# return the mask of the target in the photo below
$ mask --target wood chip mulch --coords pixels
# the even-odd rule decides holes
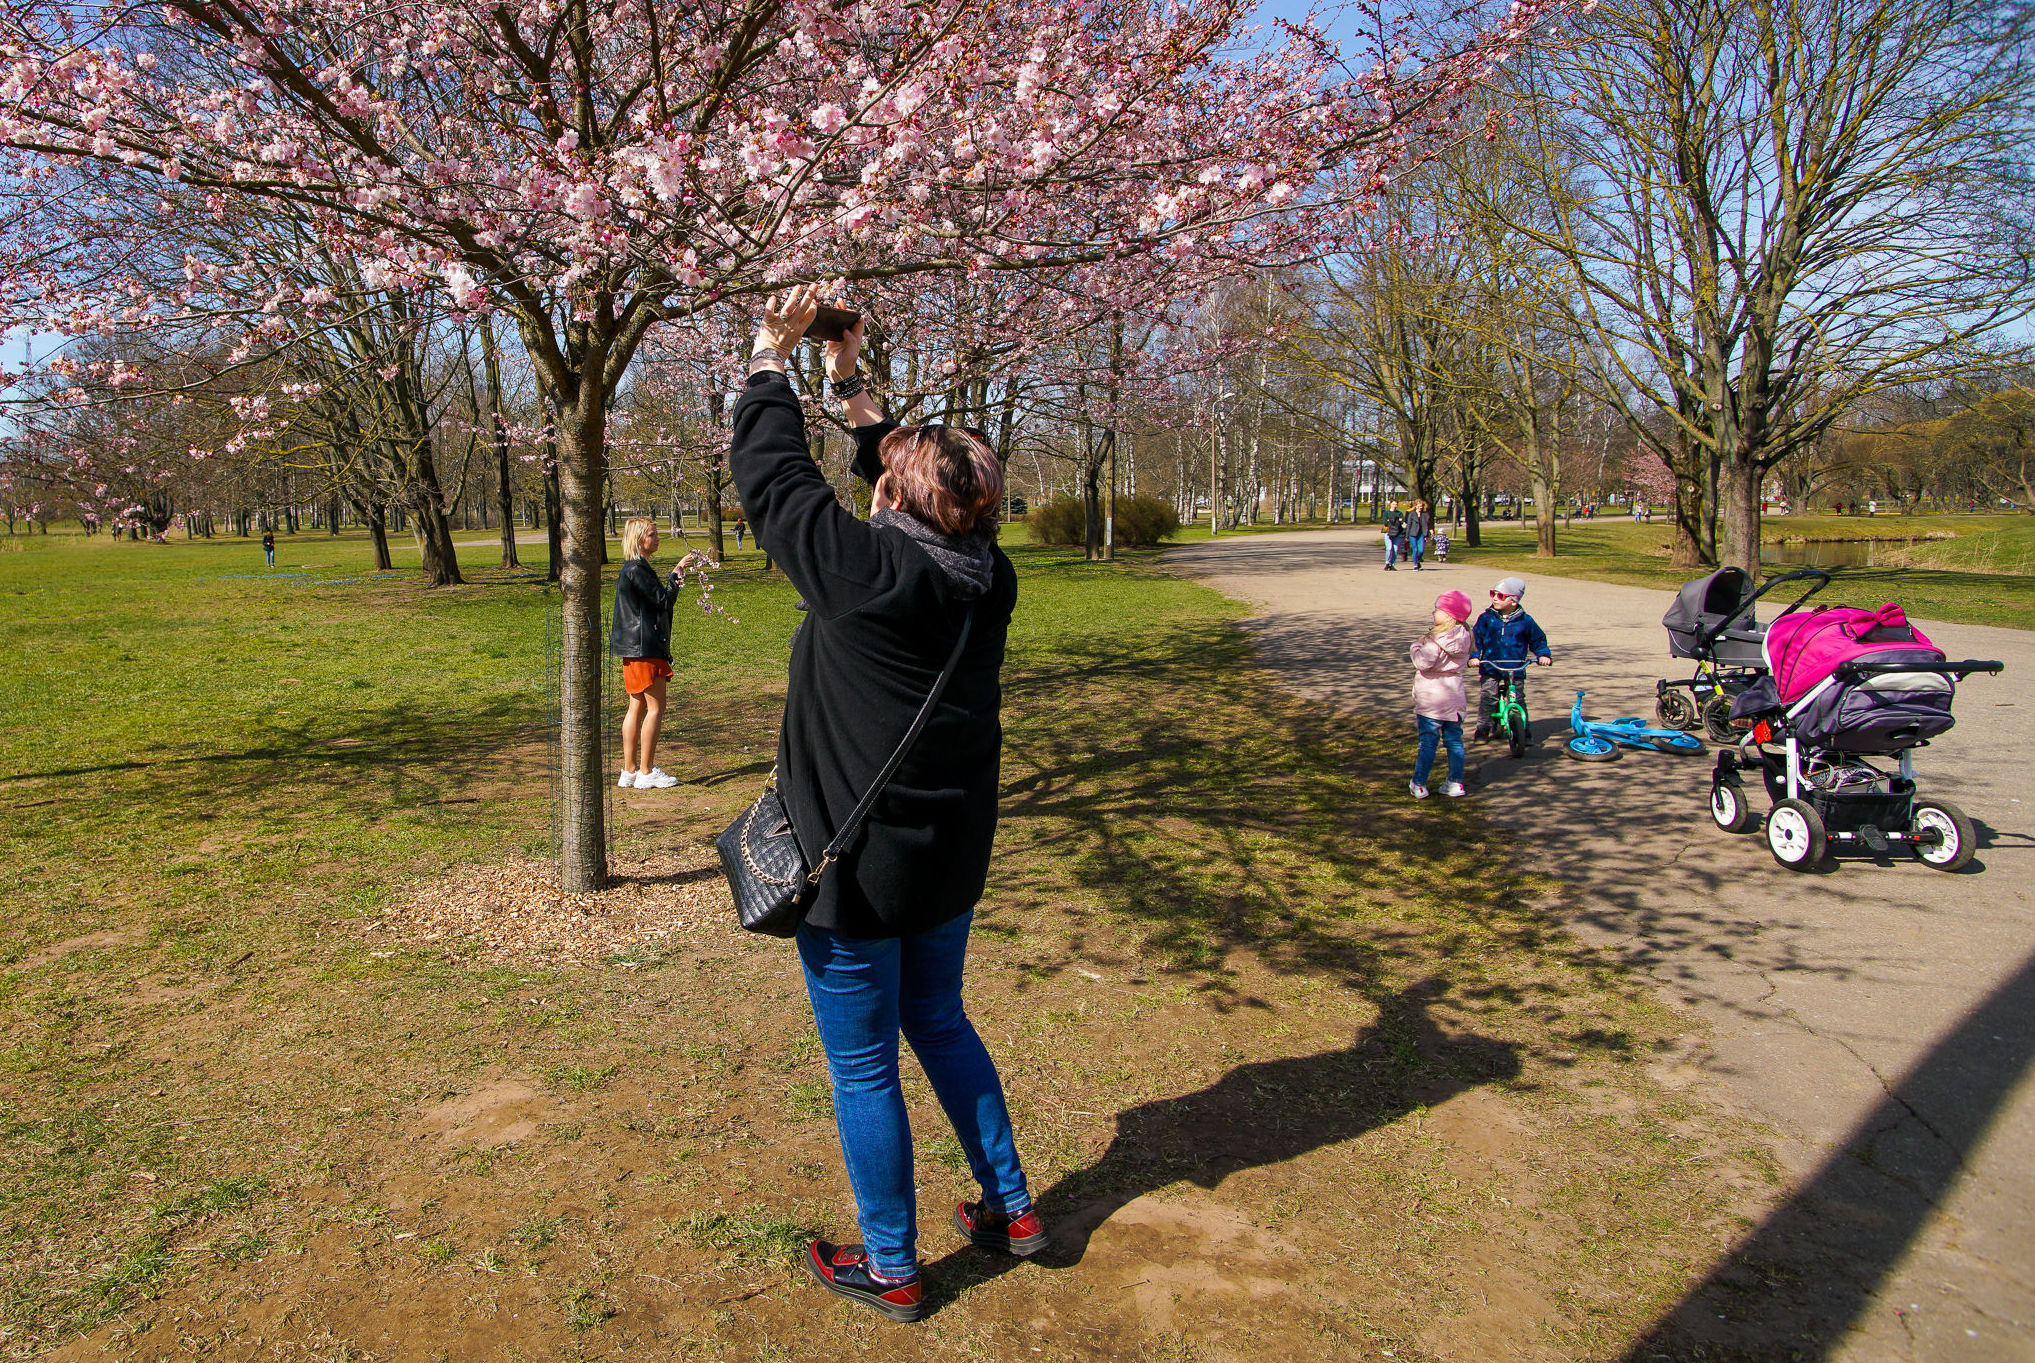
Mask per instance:
[[[554,863],[525,858],[486,866],[472,866],[412,887],[365,930],[371,946],[436,945],[495,962],[589,963],[677,938],[691,939],[733,928],[733,912],[718,863],[695,854],[615,861],[608,890],[568,897],[559,887]]]

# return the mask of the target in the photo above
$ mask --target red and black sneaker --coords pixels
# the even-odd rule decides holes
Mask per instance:
[[[811,1276],[830,1291],[868,1306],[892,1320],[910,1322],[920,1320],[924,1313],[922,1282],[917,1273],[902,1281],[892,1281],[875,1275],[862,1245],[837,1246],[817,1239],[809,1243],[805,1258],[805,1268]]]
[[[974,1245],[1027,1257],[1046,1248],[1051,1238],[1035,1208],[1013,1217],[1005,1213],[988,1210],[984,1203],[960,1203],[954,1217],[957,1227]]]

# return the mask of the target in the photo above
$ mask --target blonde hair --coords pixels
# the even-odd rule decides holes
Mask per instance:
[[[622,548],[624,561],[630,560],[640,556],[641,541],[646,531],[655,532],[656,525],[653,518],[641,516],[630,517],[625,523],[622,532]]]

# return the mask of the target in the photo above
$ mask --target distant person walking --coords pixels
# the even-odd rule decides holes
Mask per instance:
[[[623,659],[624,686],[629,699],[621,733],[622,767],[617,784],[621,788],[666,789],[679,783],[654,763],[672,666],[670,642],[673,610],[678,592],[676,568],[670,578],[661,578],[649,561],[659,547],[659,532],[652,517],[631,517],[623,527],[622,548],[625,561],[617,577],[609,653]]]
[[[1387,511],[1384,517],[1384,542],[1386,553],[1385,571],[1396,571],[1396,563],[1402,551],[1405,531],[1406,514],[1394,506]]]
[[[911,727],[959,644],[962,650],[937,707],[849,850],[823,876],[795,940],[831,1078],[838,1130],[863,1243],[809,1242],[803,1267],[825,1289],[901,1322],[923,1315],[913,1149],[900,1075],[900,1030],[949,1118],[982,1195],[953,1212],[959,1234],[979,1247],[1025,1256],[1045,1248],[1049,1236],[1031,1202],[997,1070],[963,1007],[963,965],[972,919],[989,871],[998,810],[1002,660],[1018,586],[1014,569],[995,541],[1004,477],[980,433],[951,425],[899,426],[885,419],[855,367],[864,335],[859,322],[826,348],[826,372],[854,430],[854,474],[873,484],[868,522],[844,507],[811,454],[805,413],[783,367],[816,314],[817,289],[804,285],[770,301],[750,354],[749,376],[734,409],[731,469],[760,546],[773,556],[809,607],[794,637],[776,777],[795,836],[815,866]]]
[[[735,525],[735,536],[738,548],[743,547],[746,533],[746,518],[737,518]]]
[[[1424,554],[1427,540],[1432,531],[1433,524],[1427,503],[1423,500],[1415,500],[1404,524],[1408,550],[1415,570],[1422,570]]]
[[[265,556],[267,566],[273,568],[275,561],[275,538],[272,530],[265,530],[261,542]]]

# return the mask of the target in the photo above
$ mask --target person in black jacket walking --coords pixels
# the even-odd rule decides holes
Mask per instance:
[[[670,578],[661,578],[649,561],[660,545],[656,522],[650,517],[631,517],[624,525],[622,540],[624,563],[618,575],[610,641],[610,655],[622,658],[628,705],[622,728],[622,768],[617,784],[622,788],[665,789],[679,783],[654,763],[672,666],[670,645],[673,611],[678,591],[676,568]]]
[[[1425,500],[1416,500],[1406,518],[1404,530],[1408,543],[1409,553],[1416,571],[1422,570],[1427,540],[1432,531],[1433,521]]]
[[[837,1123],[864,1243],[809,1243],[805,1268],[826,1288],[901,1321],[922,1315],[911,1138],[899,1080],[899,1030],[908,1039],[957,1134],[983,1196],[956,1209],[956,1227],[975,1244],[1025,1256],[1046,1247],[1047,1233],[1031,1203],[996,1067],[962,1007],[962,967],[973,911],[986,882],[996,822],[1000,761],[1000,670],[1016,594],[1015,570],[995,542],[1002,469],[980,434],[949,426],[900,427],[885,420],[856,370],[862,327],[827,345],[826,370],[855,430],[854,472],[874,487],[868,523],[844,508],[808,450],[805,417],[783,365],[814,316],[819,290],[804,285],[772,301],[753,346],[749,378],[734,408],[731,470],[754,538],[800,591],[806,616],[795,632],[776,776],[798,842],[814,866],[912,724],[971,614],[970,635],[942,699],[868,818],[860,839],[823,877],[796,940],[833,1087]]]

